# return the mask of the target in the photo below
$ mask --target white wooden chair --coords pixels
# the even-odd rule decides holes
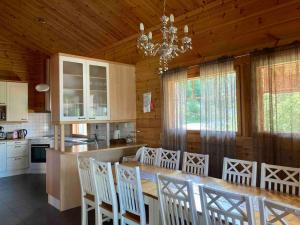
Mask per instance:
[[[186,224],[190,225],[194,225],[198,224],[197,218],[197,214],[194,197],[193,185],[191,181],[184,180],[180,180],[176,178],[157,174],[157,187],[160,206],[160,211],[163,225],[182,225]]]
[[[256,185],[257,169],[257,162],[253,161],[249,161],[243,160],[232,159],[224,157],[223,166],[223,170],[222,179],[231,182],[255,187]]]
[[[284,225],[295,224],[299,224],[300,218],[300,209],[287,205],[279,203],[262,198],[259,199],[259,203],[260,219],[261,225],[278,225],[276,224]]]
[[[91,210],[95,208],[95,191],[92,184],[91,170],[90,159],[86,157],[78,156],[77,158],[77,162],[79,177],[81,189],[81,211],[82,225],[87,225],[88,223],[88,212]]]
[[[117,185],[118,190],[120,207],[121,221],[121,225],[129,224],[130,225],[134,225],[138,224],[142,225],[146,225],[146,219],[145,208],[142,190],[141,184],[141,180],[139,167],[132,168],[120,165],[117,162],[115,165],[116,169]]]
[[[118,225],[119,221],[118,212],[118,206],[116,193],[114,183],[112,171],[111,164],[110,162],[100,162],[90,158],[90,163],[92,170],[92,183],[94,187],[95,193],[95,202],[97,207],[95,207],[96,221],[96,225],[100,225],[108,219],[113,219],[113,224]],[[107,218],[103,219],[103,215],[107,216]]]
[[[281,166],[267,164],[262,162],[261,167],[261,178],[260,187],[263,189],[278,191],[284,193],[296,195],[300,196],[300,168],[285,167]]]
[[[182,168],[183,172],[188,173],[194,174],[195,175],[199,175],[208,176],[209,157],[209,155],[206,155],[194,153],[184,152],[183,159],[183,164]]]
[[[156,164],[158,153],[159,155],[160,148],[153,148],[147,147],[143,147],[141,154],[140,161],[141,163],[149,165],[154,165]]]
[[[200,186],[200,195],[201,207],[204,218],[204,224],[209,225],[254,225],[255,223],[253,204],[252,200],[249,196],[235,193],[228,192],[210,187],[206,186]]]
[[[157,166],[169,169],[174,169],[178,170],[179,169],[180,157],[180,151],[166,150],[161,148],[157,157],[157,160],[156,164]]]

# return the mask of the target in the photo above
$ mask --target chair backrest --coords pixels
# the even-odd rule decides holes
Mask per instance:
[[[143,147],[140,160],[141,163],[149,165],[154,165],[156,164],[157,156],[159,152],[159,148],[153,148],[147,147]]]
[[[232,159],[224,157],[223,166],[223,170],[222,179],[230,182],[248,185],[249,186],[256,186],[257,168],[257,162],[253,161],[249,161],[243,160]]]
[[[197,223],[197,214],[194,197],[193,185],[191,181],[183,180],[173,177],[166,176],[158,174],[157,177],[157,187],[160,206],[160,209],[163,225],[185,225],[183,224],[196,225]]]
[[[139,167],[135,167],[133,168],[121,165],[117,163],[115,165],[116,169],[117,185],[119,195],[120,209],[121,215],[127,212],[133,213],[134,214],[140,216],[141,224],[146,224],[146,218],[144,202],[141,184],[141,180]]]
[[[91,172],[92,174],[90,160],[88,157],[78,156],[77,157],[77,163],[79,176],[81,188],[81,192],[82,196],[85,196],[87,194],[94,195],[95,193],[94,187],[92,183],[92,179]]]
[[[111,164],[110,162],[101,162],[97,161],[94,159],[90,158],[90,162],[92,170],[92,179],[95,192],[96,200],[99,204],[102,202],[109,204],[114,208],[112,209],[118,211],[117,198],[114,183],[112,171]]]
[[[184,152],[183,164],[182,168],[183,172],[189,173],[197,175],[201,175],[208,176],[209,157],[209,155],[200,154],[194,153]]]
[[[203,212],[205,223],[203,224],[210,225],[221,225],[225,224],[238,225],[254,225],[255,223],[253,204],[252,200],[249,196],[235,193],[227,192],[210,187],[206,186],[200,186],[200,193],[201,207]]]
[[[260,187],[264,189],[278,191],[284,193],[286,193],[300,196],[300,168],[285,167],[281,166],[267,164],[262,162],[261,167],[261,178]]]
[[[179,150],[177,151],[163,149],[161,148],[159,152],[159,154],[157,160],[157,166],[169,169],[174,169],[178,170],[179,169],[180,157],[180,152]]]
[[[300,209],[287,205],[279,203],[262,198],[259,199],[259,203],[260,219],[261,225],[283,225],[296,224],[300,224]]]

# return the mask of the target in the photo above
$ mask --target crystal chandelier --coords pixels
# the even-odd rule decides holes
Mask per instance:
[[[188,27],[186,24],[184,27],[184,36],[181,41],[182,42],[181,46],[178,46],[177,29],[174,25],[174,17],[172,13],[169,18],[165,14],[165,0],[164,0],[163,7],[163,15],[161,18],[162,26],[161,30],[162,34],[162,43],[152,43],[152,32],[149,32],[147,36],[144,32],[144,27],[143,23],[140,23],[140,35],[137,41],[137,48],[142,50],[146,56],[154,56],[159,55],[160,61],[159,73],[161,74],[168,70],[168,62],[180,54],[192,49],[192,41],[190,37],[188,37]],[[168,22],[170,19],[170,24],[168,28]]]

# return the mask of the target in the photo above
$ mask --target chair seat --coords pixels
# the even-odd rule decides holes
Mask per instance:
[[[112,212],[113,212],[113,210],[112,205],[104,202],[103,202],[98,206],[105,210]]]
[[[95,196],[91,194],[87,194],[83,197],[90,201],[95,202]]]
[[[137,215],[130,212],[125,211],[127,212],[124,214],[123,215],[125,218],[129,220],[139,224],[140,222],[140,216]],[[149,221],[148,210],[146,210],[146,223],[149,224]]]

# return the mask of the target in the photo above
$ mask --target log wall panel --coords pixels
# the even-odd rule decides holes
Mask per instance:
[[[45,61],[47,57],[45,55],[35,51],[30,50],[20,46],[15,43],[8,40],[0,36],[0,80],[14,80],[25,81],[29,83],[28,94],[29,106],[29,110],[37,112],[41,112],[45,111],[45,97],[44,93],[40,93],[35,90],[35,84],[41,83],[45,81]]]

